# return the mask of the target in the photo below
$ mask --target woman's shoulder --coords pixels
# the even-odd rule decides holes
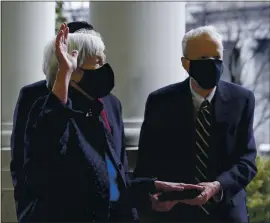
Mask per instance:
[[[122,116],[122,106],[120,101],[115,95],[111,94],[110,94],[103,98],[102,99],[105,109],[106,112],[109,113],[109,116],[114,116],[117,120],[121,120]]]
[[[45,92],[43,93],[48,93],[49,91],[46,84],[46,80],[40,80],[42,81],[35,82],[27,85],[23,87],[22,86],[21,92],[25,94],[28,94],[34,96],[36,95]]]
[[[118,103],[122,104],[121,103],[117,96],[112,93],[109,94],[109,95],[104,98],[108,98],[108,100],[110,100],[114,103],[120,104]]]
[[[29,108],[28,109],[29,105],[31,108],[33,104],[40,98],[46,96],[49,92],[49,91],[46,85],[46,81],[45,80],[43,81],[39,81],[25,86],[21,88],[19,96],[17,103],[23,107],[28,110]]]

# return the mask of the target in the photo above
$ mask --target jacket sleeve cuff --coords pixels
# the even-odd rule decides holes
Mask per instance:
[[[59,100],[59,98],[52,92],[50,92],[47,97],[45,102],[43,106],[43,110],[45,109],[44,113],[48,113],[52,111],[53,110],[63,110],[72,111],[72,103],[70,99],[68,97],[67,103],[65,104]]]
[[[156,192],[155,181],[157,179],[151,178],[134,178],[136,179],[132,180],[135,185],[137,185],[138,190],[139,190],[144,193],[154,193]]]
[[[44,121],[42,121],[44,125],[53,124],[51,123],[56,123],[61,126],[61,122],[63,124],[67,122],[67,120],[73,116],[74,116],[74,110],[72,110],[72,103],[70,99],[69,98],[66,104],[62,103],[54,93],[50,92],[47,96],[41,110],[40,117]]]

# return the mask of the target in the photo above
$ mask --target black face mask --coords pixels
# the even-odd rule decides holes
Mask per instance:
[[[210,89],[215,87],[218,83],[220,79],[223,72],[223,62],[222,60],[212,59],[207,59],[203,60],[190,60],[189,75],[204,89]]]
[[[82,78],[78,84],[80,88],[81,88],[89,95],[94,98],[101,98],[107,96],[111,91],[114,87],[114,73],[110,65],[107,63],[101,67],[94,70],[90,70],[82,69],[84,72],[84,74]]]

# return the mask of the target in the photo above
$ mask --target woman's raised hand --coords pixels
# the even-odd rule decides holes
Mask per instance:
[[[67,23],[63,23],[61,26],[56,38],[55,44],[56,54],[58,60],[59,66],[59,70],[65,72],[66,72],[67,75],[69,75],[69,79],[72,73],[77,67],[77,62],[78,52],[77,50],[73,50],[71,54],[68,53],[68,39],[69,29],[66,24]]]

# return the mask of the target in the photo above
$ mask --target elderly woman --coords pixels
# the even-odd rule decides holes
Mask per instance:
[[[17,212],[19,222],[83,222],[130,221],[139,220],[134,205],[138,203],[136,198],[147,197],[150,192],[174,190],[182,190],[193,186],[176,183],[161,182],[150,178],[145,178],[130,180],[127,175],[128,166],[124,143],[124,137],[123,124],[121,116],[121,105],[118,99],[110,93],[114,86],[114,73],[109,64],[104,64],[105,58],[104,52],[105,47],[100,35],[90,27],[79,28],[69,35],[69,27],[63,23],[57,36],[45,49],[43,70],[46,75],[48,90],[27,103],[27,99],[20,96],[20,101],[24,101],[25,105],[31,108],[29,112],[25,129],[19,122],[23,118],[19,118],[21,110],[16,107],[12,141],[13,146],[13,159],[11,164],[14,183]],[[20,156],[14,150],[21,145],[25,157],[20,157],[21,168],[16,160]],[[24,143],[16,142],[16,133],[24,131]]]

